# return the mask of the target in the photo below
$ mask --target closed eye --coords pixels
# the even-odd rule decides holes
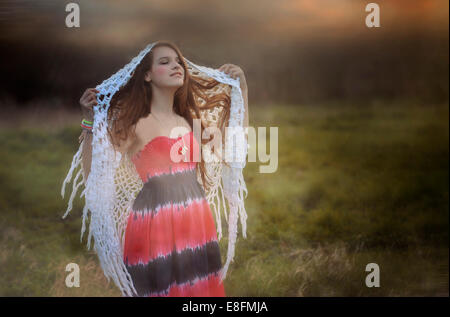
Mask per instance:
[[[162,62],[162,64],[167,64],[169,62]],[[177,62],[181,65],[182,65],[182,62],[180,61]]]

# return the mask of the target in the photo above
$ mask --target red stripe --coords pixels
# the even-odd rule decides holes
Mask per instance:
[[[189,158],[187,162],[184,162],[182,158],[180,162],[173,162],[170,153],[173,145],[174,147],[174,151],[179,151],[183,145],[183,141],[162,136],[160,137],[156,137],[146,144],[142,150],[134,155],[133,155],[132,160],[140,177],[144,183],[148,181],[148,178],[164,174],[175,173],[195,169],[200,158],[200,147],[192,133],[188,133],[182,138],[185,140],[185,144],[188,148]],[[186,138],[189,134],[191,138]],[[150,155],[152,159],[148,159]],[[183,156],[179,155],[181,159]]]
[[[145,264],[154,259],[160,256],[166,256],[175,250],[180,252],[189,247],[194,248],[201,246],[211,241],[217,241],[217,233],[210,207],[205,198],[198,200],[193,200],[185,209],[184,205],[170,205],[159,210],[157,214],[152,217],[152,213],[148,212],[142,217],[140,212],[131,211],[129,217],[125,235],[124,252],[124,259],[127,258],[129,266],[140,263]],[[133,219],[136,214],[137,219]]]
[[[188,282],[182,285],[173,284],[170,288],[168,295],[162,294],[150,294],[149,297],[166,297],[164,296],[173,297],[226,297],[225,293],[224,286],[223,282],[220,282],[220,277],[213,274],[211,274],[203,279],[199,279],[192,285]]]

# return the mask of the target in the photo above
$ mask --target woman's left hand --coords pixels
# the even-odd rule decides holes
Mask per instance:
[[[240,79],[240,85],[242,90],[247,89],[246,79],[243,71],[239,66],[232,64],[223,64],[218,70],[223,72],[235,79],[238,78]]]

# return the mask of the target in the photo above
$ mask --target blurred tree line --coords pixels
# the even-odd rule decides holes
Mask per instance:
[[[376,98],[412,98],[428,103],[448,102],[449,56],[448,33],[432,34],[415,30],[405,35],[380,35],[352,37],[327,41],[320,40],[292,41],[287,44],[262,43],[255,48],[254,42],[242,43],[224,50],[214,44],[205,43],[199,44],[184,42],[180,49],[186,57],[197,64],[218,67],[224,63],[233,63],[242,67],[246,73],[251,102],[308,103],[329,100],[349,101]],[[0,99],[14,100],[18,105],[31,104],[33,99],[58,98],[69,107],[77,107],[78,101],[85,88],[97,85],[128,63],[147,43],[121,50],[100,45],[88,50],[56,43],[50,39],[43,37],[31,42],[4,40],[0,42],[1,66],[2,72],[0,90]]]

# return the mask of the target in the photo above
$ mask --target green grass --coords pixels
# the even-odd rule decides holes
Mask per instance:
[[[249,162],[244,172],[249,192],[246,205],[248,215],[246,240],[239,234],[234,261],[230,267],[225,286],[227,296],[448,296],[448,222],[449,218],[448,191],[449,136],[448,105],[420,105],[410,102],[385,103],[373,102],[369,104],[273,105],[251,105],[250,124],[254,126],[278,126],[278,167],[276,173],[262,174],[258,168],[269,163]],[[50,131],[31,124],[15,129],[0,128],[0,236],[0,296],[121,296],[112,281],[108,285],[94,253],[86,250],[86,236],[80,244],[82,200],[77,197],[72,211],[66,219],[60,219],[66,208],[68,197],[63,200],[60,195],[60,188],[78,144],[78,120]],[[72,262],[79,263],[81,272],[81,287],[76,289],[65,288],[65,266]],[[365,266],[372,261],[380,266],[380,288],[366,288],[365,283]],[[220,242],[223,261],[226,255],[227,237],[225,226],[224,237]]]

